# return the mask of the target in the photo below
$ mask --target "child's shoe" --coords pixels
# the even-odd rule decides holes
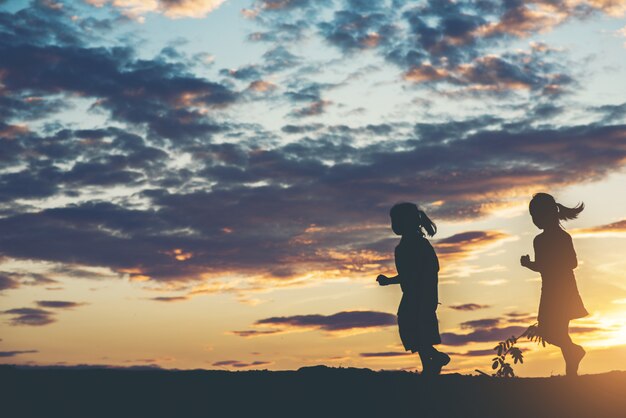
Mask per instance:
[[[435,375],[439,375],[441,371],[442,367],[450,363],[450,356],[442,352],[436,351],[433,355],[432,354],[430,369],[431,374]]]

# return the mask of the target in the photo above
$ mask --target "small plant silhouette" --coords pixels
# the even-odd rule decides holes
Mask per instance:
[[[513,359],[514,364],[518,363],[523,364],[523,353],[520,348],[515,346],[519,339],[526,337],[529,341],[536,342],[543,345],[545,348],[545,341],[540,335],[538,326],[536,323],[532,325],[518,337],[513,336],[499,343],[494,349],[497,355],[492,360],[492,368],[495,372],[490,376],[497,377],[515,377],[513,367],[510,363],[506,361],[508,356]],[[489,375],[479,370],[475,370],[484,375]]]

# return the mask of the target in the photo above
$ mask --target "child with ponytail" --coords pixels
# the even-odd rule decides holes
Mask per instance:
[[[578,367],[586,351],[579,345],[573,343],[569,335],[569,321],[588,315],[578,291],[573,271],[577,266],[577,259],[571,236],[561,226],[561,220],[575,219],[584,208],[584,203],[570,209],[556,202],[553,196],[545,193],[537,193],[532,198],[529,208],[533,223],[544,232],[536,236],[533,242],[535,260],[531,261],[528,255],[521,256],[521,265],[533,271],[541,273],[542,285],[538,316],[539,333],[545,341],[561,348],[566,365],[566,375],[571,376],[577,375]]]
[[[395,249],[395,262],[398,275],[390,278],[380,274],[376,280],[381,286],[400,284],[403,294],[398,312],[398,323],[400,336],[405,350],[418,353],[422,363],[424,375],[438,375],[442,367],[450,362],[450,357],[446,354],[438,351],[432,346],[441,343],[436,312],[438,304],[438,277],[439,265],[437,255],[425,235],[432,237],[436,232],[436,226],[422,210],[412,203],[401,203],[393,206],[390,212],[392,230],[397,235],[403,236]]]

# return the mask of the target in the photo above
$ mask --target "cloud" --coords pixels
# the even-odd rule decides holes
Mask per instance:
[[[471,343],[476,343],[501,341],[514,336],[518,337],[531,325],[536,322],[536,315],[532,315],[527,313],[513,312],[509,312],[499,317],[485,318],[461,322],[459,326],[461,330],[472,330],[468,333],[446,332],[441,333],[442,342],[447,345],[454,346],[462,346]],[[484,355],[483,351],[480,350],[475,353],[466,353],[460,355]]]
[[[39,308],[28,308],[30,307],[18,308],[12,309],[0,312],[0,314],[9,315],[11,316],[9,323],[15,326],[23,325],[32,326],[44,326],[56,322],[55,312],[40,308],[55,309],[72,309],[81,306],[86,305],[86,303],[82,303],[69,301],[47,300],[37,301],[36,303]]]
[[[491,328],[496,326],[500,324],[500,318],[487,318],[485,319],[473,320],[462,322],[460,325],[462,329],[474,329]]]
[[[7,275],[3,274],[0,273],[0,292],[10,289],[15,289],[19,287],[19,282],[15,280],[11,277]]]
[[[500,56],[493,55],[501,44],[547,32],[573,19],[584,19],[595,13],[604,13],[615,16],[622,15],[626,9],[620,2],[602,1],[539,0],[527,2],[466,1],[462,2],[448,2],[428,1],[417,3],[395,0],[374,2],[367,6],[358,1],[322,2],[298,1],[259,1],[245,14],[269,30],[252,33],[251,39],[280,43],[289,42],[294,43],[307,37],[302,32],[311,33],[338,49],[344,59],[366,50],[374,50],[388,61],[400,67],[403,71],[405,80],[422,83],[451,83],[472,94],[508,94],[512,92],[529,91],[539,95],[551,96],[566,92],[573,81],[568,67],[561,64],[564,58],[555,58],[559,52],[546,47],[520,53],[510,53]],[[282,31],[289,34],[287,39],[279,37]],[[303,10],[314,9],[303,18]]]
[[[292,116],[300,118],[303,117],[316,116],[320,115],[324,113],[326,109],[332,102],[324,100],[320,100],[311,103],[303,108],[297,109],[292,112]]]
[[[90,47],[88,31],[80,31],[68,23],[67,11],[55,12],[44,18],[41,9],[23,9],[14,15],[0,11],[0,21],[6,23],[0,43],[0,53],[7,58],[0,61],[0,76],[3,87],[0,97],[0,108],[9,119],[38,118],[55,113],[65,107],[76,96],[93,100],[91,111],[103,111],[116,120],[139,127],[147,126],[153,135],[178,139],[212,134],[222,128],[208,117],[213,110],[229,106],[237,100],[239,95],[224,85],[195,76],[184,62],[172,62],[161,55],[151,59],[138,59],[132,47]],[[164,2],[175,8],[198,2]],[[28,29],[35,23],[40,23],[35,32]]]
[[[446,332],[442,332],[441,336],[443,344],[451,346],[461,346],[472,343],[478,343],[502,341],[513,336],[519,337],[529,326],[536,322],[536,315],[524,313],[511,312],[499,317],[465,321],[460,324],[460,329],[468,329],[472,331],[468,333]],[[569,333],[578,334],[592,333],[603,330],[598,326],[572,326]],[[475,355],[485,355],[483,350],[478,350]],[[473,355],[469,352],[464,355]]]
[[[446,82],[452,89],[451,94],[466,93],[506,93],[518,91],[526,91],[544,95],[555,95],[564,93],[574,81],[559,64],[550,62],[551,50],[534,48],[529,52],[522,52],[510,53],[500,56],[492,54],[478,57],[470,62],[460,64],[454,67],[436,67],[431,64],[422,64],[412,67],[405,72],[404,79],[416,83],[431,83]]]
[[[276,11],[298,9],[313,7],[319,4],[326,4],[330,3],[329,0],[255,0],[255,7],[264,10],[271,12]]]
[[[380,358],[395,357],[402,356],[411,355],[411,353],[405,352],[365,352],[358,354],[362,357],[371,358]]]
[[[245,276],[245,292],[262,291],[270,281],[273,287],[332,278],[363,277],[392,265],[392,244],[386,223],[388,207],[400,200],[418,201],[436,221],[475,219],[517,205],[539,187],[554,188],[601,179],[623,167],[626,151],[622,140],[626,127],[601,120],[582,125],[554,125],[534,117],[507,119],[486,114],[475,118],[411,124],[404,121],[369,121],[364,125],[289,124],[274,132],[254,123],[225,121],[212,115],[251,97],[286,102],[294,118],[316,117],[331,109],[328,91],[346,86],[345,82],[320,81],[312,76],[325,65],[294,54],[298,47],[277,37],[257,62],[221,72],[225,79],[218,82],[196,75],[183,53],[171,46],[150,58],[129,47],[96,47],[85,28],[71,22],[71,9],[51,10],[38,3],[15,14],[0,13],[4,36],[0,39],[2,92],[0,106],[9,117],[1,124],[0,159],[7,169],[0,170],[0,251],[8,257],[108,269],[126,279],[151,283],[218,281],[217,277]],[[404,2],[316,1],[255,1],[253,19],[266,29],[289,28],[301,36],[317,35],[344,53],[357,54],[366,49],[385,58],[406,73],[417,67],[443,73],[438,82],[452,88],[508,89],[516,85],[529,92],[544,93],[546,88],[571,85],[558,51],[536,42],[525,50],[496,54],[488,49],[522,32],[479,31],[506,16],[533,20],[516,8],[520,2],[427,2],[417,5]],[[470,231],[434,242],[445,267],[509,238],[499,231]],[[102,112],[109,120],[93,130],[50,123],[38,130],[26,121],[55,116],[77,97],[92,103],[92,111]],[[199,10],[201,2],[160,2],[149,6],[159,14],[186,6]],[[281,88],[271,94],[253,94],[248,91],[270,89],[269,80]],[[231,287],[223,286],[214,291],[237,293]],[[185,296],[165,297],[159,301],[182,300]],[[554,112],[559,106],[547,106],[543,111]]]
[[[372,13],[363,13],[359,11],[351,10],[342,10],[335,12],[332,20],[319,23],[318,28],[322,37],[329,43],[347,53],[358,50],[375,48],[388,43],[393,40],[398,30],[396,25],[390,21],[389,16],[375,6]]]
[[[10,324],[16,326],[22,325],[31,326],[42,326],[50,324],[56,321],[52,312],[41,309],[31,308],[16,308],[0,312],[4,315],[11,315]]]
[[[498,327],[483,329],[478,329],[469,333],[464,334],[460,334],[452,332],[445,332],[441,334],[442,343],[451,346],[462,346],[474,342],[491,342],[504,340],[513,336],[520,336],[528,327],[514,326],[507,326],[502,328]]]
[[[498,231],[468,231],[452,235],[452,236],[442,239],[436,241],[435,246],[437,252],[441,257],[453,259],[467,256],[469,253],[483,249],[485,247],[501,242],[509,237],[509,235]]]
[[[184,296],[162,296],[160,297],[156,297],[150,298],[150,300],[162,302],[176,302],[188,300],[188,297]]]
[[[242,368],[246,368],[258,366],[263,366],[268,365],[273,363],[266,361],[257,361],[247,362],[236,360],[223,360],[212,363],[213,366],[220,367],[226,366],[229,367]]]
[[[473,303],[468,303],[466,304],[452,305],[448,308],[460,311],[472,311],[489,308],[492,305],[485,305]]]
[[[116,0],[86,0],[86,2],[97,7],[101,7],[105,5],[109,5],[120,10],[120,12],[126,16],[143,21],[143,16],[148,13],[159,13],[173,19],[184,18],[202,18],[220,6],[226,0],[154,0],[150,1],[142,0],[126,0],[122,1]]]
[[[26,354],[37,353],[40,351],[36,350],[22,350],[20,351],[0,351],[0,358],[14,357],[19,355]]]
[[[385,225],[388,208],[397,201],[417,200],[436,221],[448,219],[473,219],[516,204],[537,190],[600,179],[623,166],[626,150],[621,138],[626,132],[626,127],[591,125],[534,128],[527,122],[504,126],[495,118],[478,118],[465,121],[414,125],[414,134],[408,139],[356,145],[363,136],[371,134],[371,129],[315,125],[297,142],[260,148],[244,139],[236,144],[207,144],[199,148],[196,158],[181,171],[159,170],[166,157],[142,138],[118,129],[56,132],[49,137],[31,136],[15,139],[22,153],[35,150],[59,161],[55,166],[33,162],[33,168],[0,176],[0,196],[11,202],[28,191],[43,196],[54,196],[62,190],[93,182],[94,176],[114,175],[117,165],[100,165],[80,175],[73,167],[67,173],[58,167],[76,159],[115,162],[105,156],[116,148],[128,153],[123,166],[143,174],[145,191],[133,195],[143,204],[130,206],[123,200],[105,202],[94,200],[41,210],[21,211],[0,218],[0,250],[8,257],[35,259],[74,265],[105,267],[134,280],[189,281],[231,272],[262,278],[288,281],[308,272],[352,276],[390,265],[393,245]],[[441,259],[458,260],[511,238],[498,231],[469,231],[434,242]],[[199,179],[219,186],[187,188]],[[378,134],[393,136],[397,128],[390,124]],[[77,145],[82,141],[97,144],[85,151]],[[180,261],[175,249],[192,256]],[[554,159],[553,153],[558,151],[562,158]],[[46,245],[54,238],[55,246]]]
[[[270,82],[262,80],[256,80],[252,82],[249,84],[248,89],[249,90],[260,93],[270,92],[276,89],[277,87],[276,85]]]
[[[604,331],[606,329],[599,326],[573,326],[569,328],[569,332],[575,334],[583,334],[592,333],[600,331]]]
[[[85,303],[74,302],[68,301],[36,301],[38,306],[43,308],[64,309],[69,309],[85,305]]]
[[[312,328],[327,331],[342,331],[356,329],[385,327],[398,325],[396,315],[383,312],[373,311],[344,311],[338,313],[326,316],[317,314],[311,315],[300,315],[281,317],[272,317],[259,320],[255,322],[255,325],[287,326],[293,328]]]
[[[263,54],[259,63],[255,64],[246,65],[239,68],[231,69],[224,69],[220,70],[220,74],[236,80],[247,81],[258,84],[262,78],[266,78],[286,70],[292,69],[301,63],[302,59],[292,53],[285,47],[281,45],[272,48]]]
[[[575,229],[570,231],[572,235],[576,237],[583,238],[606,237],[626,237],[626,220],[622,220],[603,225],[587,228],[583,228]]]
[[[385,327],[398,325],[396,315],[377,311],[343,311],[330,315],[322,315],[318,314],[271,317],[258,320],[253,324],[261,329],[234,331],[229,333],[242,337],[254,337],[271,335],[302,330],[320,330],[325,331],[333,335],[350,335],[354,333],[365,332]]]
[[[231,331],[230,333],[237,336],[244,337],[254,337],[271,335],[276,334],[282,332],[279,330],[243,330],[239,331]]]
[[[603,115],[603,120],[608,123],[616,123],[623,122],[626,115],[626,103],[614,105],[603,105],[590,109]],[[626,27],[624,30],[626,37]]]

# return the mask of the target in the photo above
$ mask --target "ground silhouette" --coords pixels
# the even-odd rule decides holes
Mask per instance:
[[[296,371],[185,371],[150,369],[70,368],[51,368],[0,366],[1,405],[2,416],[9,418],[79,418],[234,417],[428,417],[463,418],[480,417],[623,418],[626,414],[626,371],[570,378],[564,377],[534,378],[497,378],[451,374],[434,377],[424,377],[414,373],[398,371],[376,372],[367,369],[315,367],[302,368]]]

